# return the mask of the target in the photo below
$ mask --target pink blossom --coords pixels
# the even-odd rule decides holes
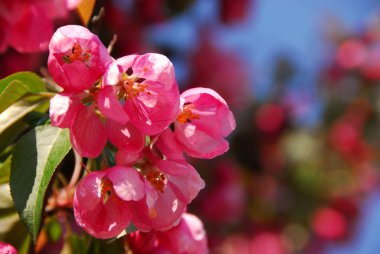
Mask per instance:
[[[150,53],[143,55],[131,55],[120,58],[115,61],[110,65],[105,74],[103,80],[103,87],[106,94],[98,98],[98,105],[104,105],[104,100],[108,100],[110,104],[115,104],[115,102],[121,100],[123,104],[122,108],[115,105],[112,111],[100,107],[101,112],[106,116],[117,120],[115,116],[127,114],[132,124],[141,132],[148,135],[156,135],[163,131],[174,120],[178,110],[179,98],[179,93],[175,78],[174,69],[173,64],[164,56],[159,54]],[[108,88],[110,85],[112,89]]]
[[[73,9],[78,4],[79,0],[32,0],[28,1],[16,0],[11,1],[0,1],[0,29],[1,33],[0,40],[0,52],[4,51],[9,45],[19,52],[32,52],[43,51],[47,49],[48,43],[53,33],[53,19],[65,17],[67,14],[68,10]]]
[[[54,96],[50,102],[50,116],[52,126],[70,129],[70,139],[73,146],[81,156],[92,158],[97,157],[101,152],[106,144],[107,139],[117,147],[126,151],[135,151],[139,152],[143,149],[145,141],[145,136],[140,133],[134,126],[129,123],[121,124],[116,122],[111,119],[105,119],[96,112],[94,94],[86,92],[78,93],[67,93],[63,92]],[[85,102],[90,105],[83,104]]]
[[[104,170],[93,172],[88,175],[79,183],[75,192],[73,205],[74,209],[74,213],[77,223],[91,235],[98,238],[108,238],[115,237],[129,226],[132,216],[131,211],[129,207],[132,202],[142,199],[144,195],[144,184],[139,174],[135,169],[130,167],[115,166]]]
[[[138,232],[127,235],[127,241],[130,248],[134,251],[140,253],[160,253],[183,254],[201,254],[208,253],[207,241],[206,234],[201,221],[195,216],[191,214],[185,213],[182,216],[178,225],[167,231],[154,231],[146,233]]]
[[[17,254],[17,250],[11,245],[7,243],[3,242],[0,241],[0,254]]]
[[[181,215],[185,210],[187,205],[196,197],[200,189],[204,188],[204,182],[200,177],[196,170],[181,157],[177,155],[174,157],[167,156],[173,147],[162,149],[167,139],[166,134],[162,137],[159,137],[154,146],[149,149],[147,147],[139,157],[133,155],[129,152],[121,150],[116,154],[116,159],[118,164],[130,165],[134,164],[139,170],[144,179],[145,187],[145,198],[135,203],[131,207],[133,215],[133,223],[138,229],[143,231],[158,230],[166,230],[174,226],[178,221]],[[131,161],[138,158],[144,158],[133,162]]]
[[[106,48],[96,35],[92,34],[89,30],[81,26],[73,25],[69,25],[60,28],[55,32],[50,42],[49,47],[48,69],[54,80],[66,91],[80,92],[91,87],[103,74],[107,65],[113,61]]]
[[[180,217],[185,210],[187,205],[196,197],[200,189],[204,188],[204,183],[194,168],[189,164],[185,162],[179,162],[159,160],[152,162],[148,162],[143,166],[141,171],[144,176],[146,198],[139,201],[133,206],[133,223],[138,229],[143,231],[158,230],[165,230],[169,229],[178,223]]]
[[[175,124],[175,136],[181,148],[192,157],[203,158],[212,158],[221,154],[227,151],[229,147],[228,142],[223,138],[229,135],[236,126],[234,117],[227,104],[221,96],[211,89],[207,88],[193,88],[186,91],[181,94],[181,113],[177,116]]]
[[[184,213],[178,225],[175,227],[167,231],[162,231],[156,233],[159,244],[161,248],[173,254],[201,254],[208,253],[207,240],[206,233],[203,227],[201,220],[192,214]]]

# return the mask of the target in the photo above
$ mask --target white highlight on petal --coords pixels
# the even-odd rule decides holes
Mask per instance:
[[[175,199],[172,206],[172,211],[173,213],[177,211],[176,210],[178,209],[178,199]]]

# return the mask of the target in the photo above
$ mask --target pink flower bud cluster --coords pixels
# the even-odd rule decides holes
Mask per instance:
[[[110,55],[98,37],[83,27],[70,25],[58,29],[52,37],[49,47],[48,69],[52,77],[64,90],[51,99],[50,116],[52,125],[62,128],[69,128],[71,142],[76,151],[83,157],[96,158],[101,154],[105,146],[111,147],[115,150],[116,166],[89,173],[79,182],[74,197],[74,212],[77,223],[92,235],[98,238],[109,238],[117,236],[132,223],[141,232],[149,232],[153,230],[168,230],[179,223],[187,206],[204,186],[204,182],[196,171],[184,158],[184,153],[192,157],[201,158],[212,158],[226,152],[230,146],[225,139],[235,127],[234,117],[223,98],[214,91],[207,88],[191,88],[180,95],[172,63],[164,55],[152,53],[142,55],[128,55],[115,60]]]

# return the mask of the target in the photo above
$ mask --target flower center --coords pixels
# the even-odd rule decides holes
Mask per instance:
[[[71,63],[75,61],[79,61],[84,62],[84,63],[89,61],[91,57],[91,51],[89,50],[87,50],[84,52],[80,44],[78,43],[74,43],[73,48],[72,46],[71,54],[63,56],[63,60],[68,63]]]
[[[89,91],[84,93],[86,93],[86,97],[85,95],[81,100],[81,103],[86,106],[90,106],[92,103],[96,101],[96,98],[100,90],[101,89],[97,86],[93,86]]]
[[[141,171],[141,172],[144,176],[151,184],[154,188],[162,193],[164,192],[164,188],[166,183],[167,183],[167,180],[164,174],[153,166],[145,166]]]
[[[104,205],[105,204],[106,204],[109,199],[112,198],[112,194],[114,193],[113,185],[111,181],[106,177],[103,177],[101,181],[101,197]]]
[[[117,94],[117,97],[120,101],[120,99],[124,99],[125,100],[134,98],[138,96],[145,91],[148,95],[152,94],[148,91],[146,91],[148,85],[142,82],[146,81],[143,78],[131,77],[126,74],[125,74],[122,79],[119,83],[120,88]]]
[[[196,119],[200,119],[200,115],[198,114],[193,113],[192,110],[193,109],[195,108],[194,104],[187,102],[186,102],[183,107],[183,108],[182,112],[178,115],[176,120],[180,123],[182,124],[186,123],[190,123],[192,120]]]

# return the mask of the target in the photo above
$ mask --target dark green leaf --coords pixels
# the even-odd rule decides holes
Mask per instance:
[[[65,253],[88,253],[88,251],[90,244],[90,237],[87,235],[78,235],[71,233],[69,233],[65,238],[65,247],[69,250]]]
[[[105,240],[97,239],[93,238],[88,253],[95,254],[124,254],[125,250],[121,240],[119,239]]]
[[[13,200],[22,220],[26,223],[29,231],[32,235],[34,241],[36,241],[40,227],[41,219],[43,211],[43,204],[46,190],[56,168],[71,148],[68,130],[45,125],[37,127],[22,137],[16,145],[12,160],[10,180],[11,192]]]

